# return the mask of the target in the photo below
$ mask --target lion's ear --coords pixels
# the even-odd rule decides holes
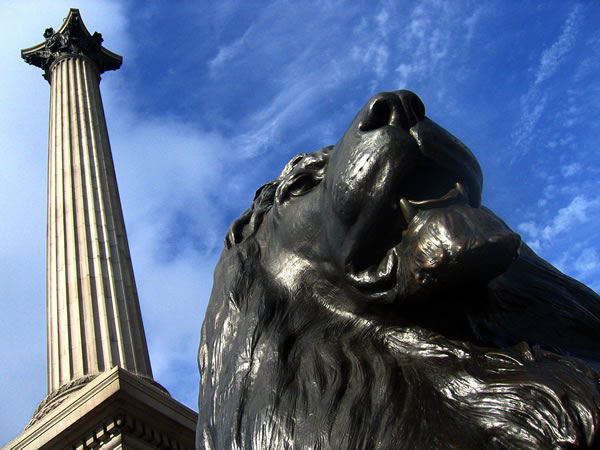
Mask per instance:
[[[280,204],[292,197],[298,197],[303,195],[310,191],[321,181],[317,179],[311,171],[300,171],[302,172],[293,173],[280,184],[276,190],[275,197],[276,202]]]

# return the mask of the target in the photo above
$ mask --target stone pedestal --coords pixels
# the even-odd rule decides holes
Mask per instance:
[[[25,431],[18,437],[6,445],[6,449],[150,449],[193,449],[197,414],[172,398],[159,388],[119,367],[115,367],[93,379],[82,388],[73,393],[63,395],[60,402],[54,404],[54,408],[39,419],[34,418]]]

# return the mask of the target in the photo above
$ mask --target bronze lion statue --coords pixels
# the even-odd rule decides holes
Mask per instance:
[[[409,90],[379,93],[366,103],[337,145],[292,158],[278,178],[258,189],[251,208],[232,224],[214,278],[214,285],[202,330],[199,358],[201,376],[197,447],[218,449],[367,448],[598,448],[600,423],[599,357],[600,335],[600,297],[540,258],[492,212],[481,205],[482,175],[478,162],[464,144],[426,117],[422,101]]]

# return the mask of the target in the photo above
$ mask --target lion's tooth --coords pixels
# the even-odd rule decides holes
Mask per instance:
[[[400,207],[405,220],[408,225],[411,222],[413,218],[416,214],[416,210],[414,206],[410,204],[410,202],[405,198],[401,198],[399,204],[400,202]]]
[[[456,189],[463,197],[468,198],[466,191],[462,184],[460,182],[456,182],[455,187]]]

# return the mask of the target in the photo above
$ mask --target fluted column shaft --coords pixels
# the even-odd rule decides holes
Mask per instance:
[[[53,62],[49,71],[51,87],[48,178],[47,278],[48,386],[50,393],[67,383],[80,377],[105,371],[117,365],[138,374],[152,378],[152,374],[123,218],[99,87],[99,75],[97,65],[85,55],[64,55]]]

